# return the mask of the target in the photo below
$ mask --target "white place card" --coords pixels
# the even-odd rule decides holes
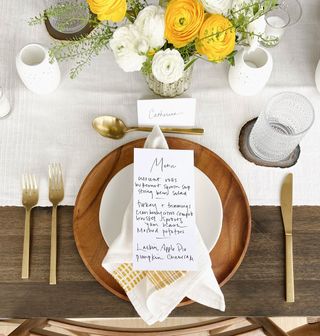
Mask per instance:
[[[195,243],[196,224],[195,219],[194,180],[194,152],[190,150],[134,149],[134,156],[133,229],[133,269],[138,270],[177,270],[184,271],[197,269],[197,247]]]
[[[196,99],[192,98],[174,98],[169,99],[162,99],[140,100],[137,101],[138,121],[139,126],[152,126],[156,125],[163,126],[187,126],[191,127],[195,125]]]

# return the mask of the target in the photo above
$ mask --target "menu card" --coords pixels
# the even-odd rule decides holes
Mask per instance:
[[[197,257],[195,211],[194,188],[194,152],[190,150],[136,149],[134,151],[133,222],[133,269],[138,270],[177,270],[184,271],[197,269]]]

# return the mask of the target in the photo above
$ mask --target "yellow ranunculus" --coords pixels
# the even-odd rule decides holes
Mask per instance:
[[[204,19],[204,8],[200,1],[196,0],[170,0],[166,10],[165,17],[165,36],[169,43],[172,43],[176,48],[180,48],[185,46],[189,43],[195,40]]]
[[[203,55],[207,56],[208,60],[216,62],[220,62],[224,60],[227,56],[233,52],[235,47],[235,30],[231,22],[227,18],[222,15],[218,14],[206,14],[204,22],[199,32],[198,37],[196,41],[196,48],[199,53]]]
[[[97,14],[97,18],[101,21],[110,20],[114,22],[118,22],[122,20],[125,17],[127,8],[126,0],[87,0],[89,6],[91,11],[96,14]]]

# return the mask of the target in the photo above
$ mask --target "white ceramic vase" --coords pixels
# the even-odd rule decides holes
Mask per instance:
[[[229,73],[229,84],[233,91],[238,94],[244,96],[251,96],[255,95],[261,91],[267,83],[271,74],[273,66],[273,62],[271,54],[265,49],[261,47],[258,47],[254,50],[250,51],[246,47],[238,52],[235,57],[235,66],[230,66]]]
[[[315,76],[315,80],[316,86],[318,91],[320,92],[320,59],[319,61],[316,69]]]
[[[16,58],[16,65],[17,71],[24,85],[31,91],[38,94],[47,94],[53,92],[59,85],[61,76],[59,67],[57,62],[55,59],[51,64],[50,62],[49,49],[40,44],[28,44],[20,50]]]

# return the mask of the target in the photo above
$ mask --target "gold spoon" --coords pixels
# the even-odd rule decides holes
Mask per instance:
[[[136,126],[132,127],[127,127],[121,119],[111,116],[102,116],[94,119],[92,124],[95,130],[102,136],[111,138],[115,139],[119,139],[123,137],[126,133],[134,131],[139,131],[148,132],[152,131],[152,127],[140,127]],[[175,128],[161,127],[162,132],[167,133],[190,134],[199,135],[204,134],[204,129],[200,128]]]

